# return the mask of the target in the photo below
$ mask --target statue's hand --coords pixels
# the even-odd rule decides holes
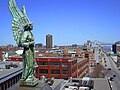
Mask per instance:
[[[32,41],[28,43],[30,44],[28,45],[34,45],[34,41]]]
[[[23,47],[27,47],[28,48],[29,47],[29,43],[21,43],[20,46]]]
[[[24,43],[24,46],[28,48],[29,48],[29,43]]]

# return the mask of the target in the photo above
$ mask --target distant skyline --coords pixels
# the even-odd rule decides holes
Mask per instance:
[[[50,33],[53,37],[53,44],[56,45],[64,45],[79,44],[83,44],[88,40],[92,40],[92,41],[96,40],[104,42],[113,43],[120,40],[120,0],[16,0],[16,2],[19,8],[22,9],[22,5],[25,5],[28,17],[33,24],[34,27],[32,32],[33,32],[35,39],[35,43],[43,43],[45,46],[46,39],[46,35]],[[12,16],[8,8],[8,1],[10,0],[0,0],[0,46],[2,45],[6,45],[11,44],[16,45],[14,40],[13,35],[11,28],[12,20]]]

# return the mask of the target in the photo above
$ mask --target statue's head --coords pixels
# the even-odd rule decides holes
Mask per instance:
[[[30,30],[34,29],[33,28],[33,27],[32,23],[28,24],[24,27],[24,29],[25,31]]]

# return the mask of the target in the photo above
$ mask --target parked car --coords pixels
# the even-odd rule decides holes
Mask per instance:
[[[111,76],[109,80],[111,81],[114,81],[114,78],[112,77]]]
[[[113,76],[114,77],[116,77],[115,73]]]
[[[111,68],[108,68],[108,70],[111,70]]]

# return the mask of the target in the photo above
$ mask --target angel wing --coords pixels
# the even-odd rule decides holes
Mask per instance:
[[[23,31],[23,30],[26,25],[31,23],[26,14],[26,11],[24,6],[22,7],[22,11],[20,11],[16,4],[15,0],[10,0],[9,3],[9,9],[11,13],[13,18],[12,23],[12,29],[14,38],[17,44],[20,45],[21,44],[20,40],[21,42],[21,38]]]

